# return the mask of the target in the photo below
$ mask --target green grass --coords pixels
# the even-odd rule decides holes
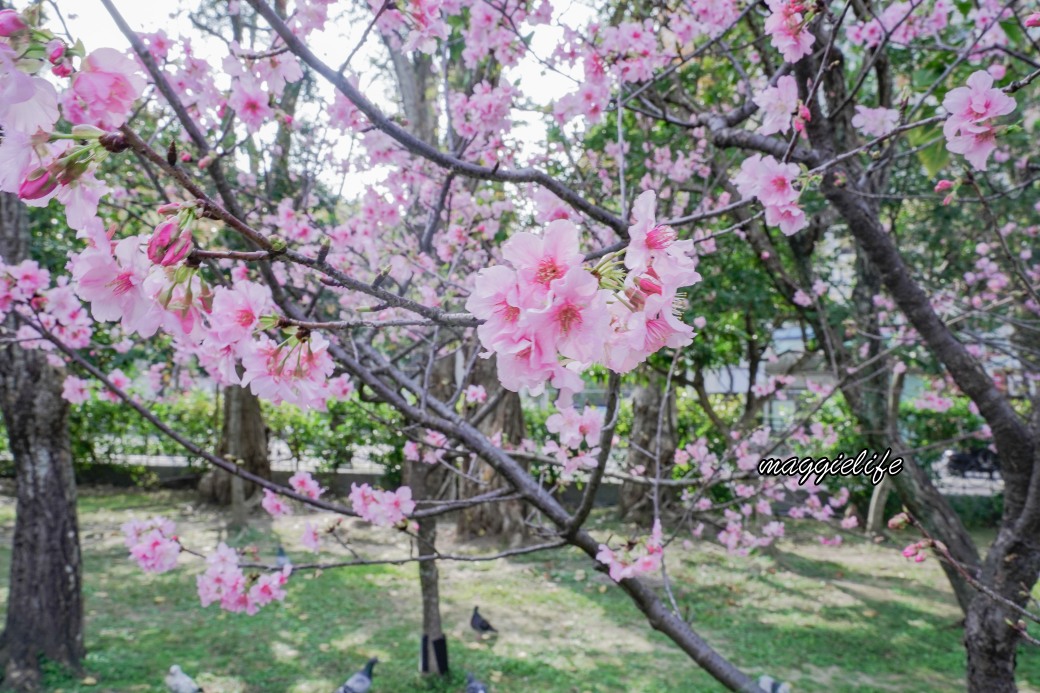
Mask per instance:
[[[464,670],[474,671],[498,692],[570,693],[623,691],[677,693],[723,690],[665,638],[653,632],[625,595],[573,549],[491,563],[444,564],[441,568],[442,612],[449,641],[453,675],[449,681],[425,681],[416,673],[420,612],[415,565],[296,573],[290,580],[288,599],[251,617],[200,608],[194,587],[199,561],[183,556],[181,569],[159,576],[144,574],[127,560],[118,526],[128,518],[162,513],[174,518],[187,545],[206,550],[225,538],[219,513],[196,507],[193,494],[117,492],[81,491],[80,514],[85,563],[86,673],[95,681],[87,683],[52,667],[46,673],[48,691],[161,691],[165,669],[177,662],[211,692],[331,691],[370,656],[379,656],[374,692],[461,691]],[[895,545],[879,546],[853,539],[837,549],[820,547],[809,535],[804,541],[786,541],[773,553],[741,559],[700,543],[689,550],[674,544],[666,555],[676,599],[696,630],[733,662],[755,676],[765,672],[792,682],[796,691],[962,691],[964,659],[956,606],[934,559],[917,566],[904,561]],[[304,518],[296,516],[272,523],[257,515],[254,528],[230,541],[237,546],[254,545],[269,558],[280,540],[299,563],[306,558],[295,541]],[[392,533],[349,523],[348,536],[362,555],[400,555],[406,546]],[[0,576],[8,573],[13,516],[11,499],[0,499]],[[1019,657],[1020,689],[1035,691],[1040,683],[1040,655],[1024,648]],[[469,613],[475,603],[501,631],[497,640],[479,641],[468,628]],[[492,551],[493,547],[453,546],[450,526],[441,528],[442,546],[454,552]],[[595,515],[596,531],[626,534],[631,530]]]

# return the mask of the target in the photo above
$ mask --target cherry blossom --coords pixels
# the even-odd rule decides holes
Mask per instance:
[[[873,108],[857,105],[856,114],[851,121],[852,125],[865,134],[876,137],[880,137],[889,133],[898,125],[899,119],[898,111],[881,107]]]
[[[146,572],[163,573],[175,568],[181,548],[176,536],[174,524],[165,518],[157,517],[144,521],[132,520],[121,526],[131,558]]]
[[[145,83],[135,62],[122,53],[112,48],[100,48],[89,54],[82,62],[79,70],[72,79],[71,87],[62,103],[66,118],[75,123],[88,123],[109,130],[117,128],[125,122],[134,102],[144,90]]]
[[[800,194],[793,184],[801,172],[796,164],[779,163],[774,157],[756,154],[743,161],[739,172],[734,178],[734,182],[741,194],[746,197],[756,197],[765,207],[767,225],[779,227],[785,235],[793,235],[808,225],[807,219],[797,203]]]
[[[300,470],[294,473],[289,479],[289,486],[298,493],[312,499],[318,499],[325,491],[311,475],[309,472]]]
[[[1014,98],[993,86],[993,76],[984,71],[977,71],[968,78],[966,86],[956,88],[948,92],[942,106],[951,114],[942,127],[947,141],[947,149],[953,153],[962,154],[978,170],[985,169],[987,161],[996,147],[996,129],[992,121],[1015,110],[1017,104]]]
[[[357,485],[355,482],[351,487],[350,500],[353,508],[361,518],[377,526],[390,527],[397,525],[406,519],[408,515],[414,511],[415,503],[412,499],[412,492],[409,487],[403,486],[394,491],[373,490],[368,484]]]
[[[771,13],[765,24],[765,32],[769,35],[772,46],[780,52],[786,61],[794,64],[810,52],[816,38],[807,27],[808,20],[802,13],[806,8],[797,0],[766,0]]]
[[[754,98],[755,104],[759,106],[763,115],[763,123],[759,130],[764,135],[770,135],[778,133],[785,133],[790,130],[792,114],[798,110],[799,99],[796,79],[788,74],[779,78],[776,85],[767,88]]]
[[[283,497],[265,488],[263,491],[263,498],[261,501],[262,508],[274,517],[286,516],[292,514],[292,507]]]

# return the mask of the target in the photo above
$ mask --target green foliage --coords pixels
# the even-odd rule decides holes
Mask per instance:
[[[387,405],[371,405],[352,399],[332,403],[327,412],[303,411],[292,405],[275,406],[263,402],[263,416],[272,436],[285,442],[295,460],[311,459],[319,460],[319,472],[331,472],[351,467],[354,457],[362,447],[369,448],[368,454],[384,467],[385,483],[392,486],[400,483],[401,465],[403,461],[402,449],[406,439],[401,432],[403,425],[399,414]]]
[[[917,463],[929,470],[941,457],[946,448],[968,447],[979,446],[980,442],[959,444],[950,442],[980,430],[984,422],[982,418],[970,411],[970,400],[962,396],[952,396],[953,406],[945,412],[938,412],[916,408],[912,402],[905,402],[901,405],[899,422],[902,435],[910,447],[916,451],[915,456]]]
[[[88,474],[99,465],[125,464],[125,457],[133,455],[186,456],[190,468],[197,468],[204,463],[201,458],[190,454],[180,444],[161,433],[150,423],[124,404],[96,397],[82,404],[70,408],[69,429],[74,465],[78,474]],[[213,450],[219,442],[219,410],[212,393],[196,390],[175,400],[150,403],[150,410],[163,421],[197,445],[205,449]],[[127,465],[131,477],[139,481],[146,479],[146,467]]]

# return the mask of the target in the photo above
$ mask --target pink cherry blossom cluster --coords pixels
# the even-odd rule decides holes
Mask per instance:
[[[481,385],[473,384],[468,386],[467,386],[463,393],[464,400],[468,404],[480,404],[486,402],[488,398],[487,390]]]
[[[130,552],[130,556],[145,572],[164,573],[176,567],[181,547],[176,535],[175,523],[163,517],[155,517],[149,520],[132,520],[126,523],[122,527],[126,545]]]
[[[35,322],[73,348],[82,348],[89,345],[93,332],[93,324],[87,312],[64,279],[52,287],[51,274],[30,259],[15,265],[5,265],[0,261],[0,319],[13,312]],[[41,336],[33,326],[22,322],[18,327],[16,335],[23,347],[53,350],[54,346],[49,341],[33,339]]]
[[[32,206],[44,206],[55,197],[65,206],[69,226],[80,232],[97,231],[102,224],[95,214],[104,186],[93,177],[97,166],[109,154],[98,138],[105,132],[97,127],[112,128],[122,125],[145,84],[135,64],[122,53],[105,47],[85,56],[80,47],[69,47],[47,30],[32,26],[34,19],[6,10],[6,28],[0,36],[0,127],[4,134],[0,146],[0,190],[15,193]],[[71,136],[50,137],[60,114],[73,125]],[[56,76],[67,84],[60,99],[54,85],[40,74],[48,64]],[[29,54],[46,56],[47,60],[19,59]]]
[[[615,26],[605,26],[595,23],[587,27],[584,33],[571,29],[565,30],[565,41],[559,44],[555,55],[561,60],[571,64],[583,63],[584,79],[576,91],[566,95],[554,104],[554,115],[561,124],[579,115],[584,116],[591,125],[600,121],[610,96],[612,85],[647,81],[653,78],[655,72],[667,66],[674,55],[674,48],[662,44],[661,35],[649,19],[642,22],[623,22]]]
[[[459,93],[452,94],[450,100],[452,118],[451,123],[454,130],[461,138],[476,138],[480,136],[498,135],[509,130],[511,124],[509,118],[512,102],[517,90],[507,84],[492,86],[486,80],[474,85],[471,95]]]
[[[421,461],[427,464],[437,464],[443,459],[447,450],[448,440],[446,436],[438,431],[427,430],[421,444],[413,440],[406,442],[403,448],[403,454],[406,460],[415,462]]]
[[[905,558],[912,560],[916,563],[921,563],[927,559],[927,551],[934,543],[930,540],[923,540],[910,544],[903,549],[902,554]]]
[[[238,552],[221,542],[215,551],[207,556],[205,572],[197,576],[196,581],[198,595],[203,608],[217,602],[224,611],[255,615],[262,607],[275,601],[284,601],[286,594],[284,587],[292,570],[291,566],[287,565],[280,571],[259,575],[246,576],[240,567]]]
[[[766,0],[771,13],[765,23],[764,30],[770,37],[771,45],[780,52],[784,59],[792,64],[809,54],[816,38],[807,26],[812,17],[804,15],[806,8],[799,0]]]
[[[800,174],[800,168],[795,164],[778,162],[774,157],[756,154],[743,161],[740,170],[733,180],[742,196],[756,198],[765,206],[766,224],[777,227],[786,235],[792,235],[808,226],[808,221],[804,212],[797,204],[801,193],[793,186]]]
[[[616,582],[654,572],[660,569],[663,554],[662,531],[660,520],[656,519],[650,536],[641,542],[630,542],[622,548],[616,550],[611,548],[606,544],[600,544],[596,560],[608,566],[610,577]],[[644,547],[642,553],[636,555],[635,550],[640,546]]]
[[[740,15],[736,0],[691,0],[682,5],[681,9],[674,14],[669,26],[681,43],[688,43],[702,36],[713,39],[720,35],[735,24]]]
[[[953,4],[948,0],[936,0],[930,8],[928,2],[896,2],[886,6],[874,20],[848,24],[845,35],[851,43],[872,48],[878,45],[887,37],[889,42],[902,45],[908,45],[917,38],[933,36],[948,26]]]
[[[996,148],[997,129],[993,121],[1014,111],[1017,105],[1015,99],[993,85],[993,76],[985,71],[977,71],[968,78],[966,86],[948,91],[942,105],[949,112],[949,117],[944,124],[943,131],[947,141],[947,148],[950,152],[963,155],[977,170],[984,170],[991,154]]]
[[[427,54],[433,54],[437,48],[437,41],[447,39],[451,32],[445,20],[445,14],[455,14],[454,4],[443,0],[406,0],[387,10],[381,0],[368,0],[373,13],[378,15],[377,26],[387,36],[402,50],[408,52],[417,50]],[[399,34],[403,34],[403,42],[400,38]]]
[[[361,518],[377,526],[388,527],[397,526],[407,521],[407,516],[414,511],[416,504],[412,497],[412,490],[407,486],[402,486],[395,491],[376,490],[371,488],[367,483],[359,486],[355,482],[351,487],[350,500],[353,508]]]
[[[546,427],[549,432],[558,434],[561,444],[571,448],[579,448],[583,440],[590,447],[597,445],[600,433],[604,423],[604,411],[587,405],[580,414],[574,407],[564,407],[547,418]]]
[[[654,221],[654,191],[646,191],[635,201],[623,271],[611,257],[590,270],[585,267],[579,247],[577,227],[567,218],[551,221],[542,236],[526,232],[515,234],[503,247],[503,258],[509,263],[481,270],[476,276],[474,288],[466,304],[468,310],[484,321],[477,330],[482,345],[497,356],[498,377],[507,390],[540,392],[548,382],[569,394],[582,390],[581,371],[593,364],[602,364],[619,373],[627,372],[663,347],[680,348],[692,341],[692,328],[675,316],[679,288],[700,281],[691,241],[677,241],[675,231]],[[561,406],[569,404],[566,395]]]
[[[564,479],[570,479],[578,469],[590,469],[597,466],[600,449],[597,447],[601,431],[604,425],[604,411],[587,405],[581,413],[571,406],[562,406],[559,411],[549,416],[546,421],[546,428],[551,433],[557,434],[560,443],[552,440],[547,441],[542,450],[544,454],[553,455],[562,466]]]
[[[523,26],[525,22],[531,26],[548,23],[552,15],[552,5],[550,0],[508,0],[491,4],[478,0],[467,4],[469,11],[469,24],[463,31],[464,46],[462,56],[465,67],[475,69],[482,59],[492,56],[504,66],[510,67],[517,64],[526,50],[520,38],[521,34],[531,30]],[[462,3],[455,0],[452,13],[461,12]],[[534,12],[528,12],[528,6],[536,6]]]

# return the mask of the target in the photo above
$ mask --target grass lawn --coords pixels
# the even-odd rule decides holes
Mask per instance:
[[[441,565],[442,612],[448,634],[453,675],[449,682],[424,682],[417,673],[419,605],[416,565],[301,572],[290,578],[287,600],[250,617],[201,608],[194,590],[200,560],[182,556],[180,569],[160,576],[144,574],[127,559],[118,526],[131,517],[164,514],[176,520],[179,533],[188,547],[207,550],[226,538],[220,513],[198,505],[193,493],[80,490],[80,520],[85,563],[87,678],[77,680],[58,670],[47,671],[48,691],[163,691],[163,673],[176,662],[210,693],[257,692],[329,693],[371,656],[379,656],[373,693],[462,690],[463,671],[472,670],[498,693],[568,693],[601,692],[690,693],[724,690],[664,638],[652,632],[626,595],[573,549],[489,563]],[[791,681],[795,691],[963,691],[964,658],[957,610],[938,564],[932,558],[919,566],[903,560],[896,544],[880,546],[853,538],[838,548],[821,547],[808,534],[803,541],[783,541],[775,553],[740,559],[700,542],[688,550],[674,544],[666,554],[677,600],[700,635],[746,671]],[[280,540],[297,563],[307,559],[298,542],[304,515],[272,521],[256,514],[251,530],[228,541],[237,547],[252,544],[270,561]],[[364,557],[400,555],[407,547],[393,532],[349,522],[350,541]],[[0,496],[0,580],[7,580],[14,512],[13,498]],[[1040,653],[1023,648],[1018,658],[1022,691],[1040,691]],[[494,640],[479,640],[467,626],[474,603],[502,633]],[[454,546],[451,525],[441,528],[440,548],[456,552],[494,552],[494,546]],[[623,535],[631,530],[596,514],[592,526]],[[0,600],[6,605],[6,584],[0,582]]]

